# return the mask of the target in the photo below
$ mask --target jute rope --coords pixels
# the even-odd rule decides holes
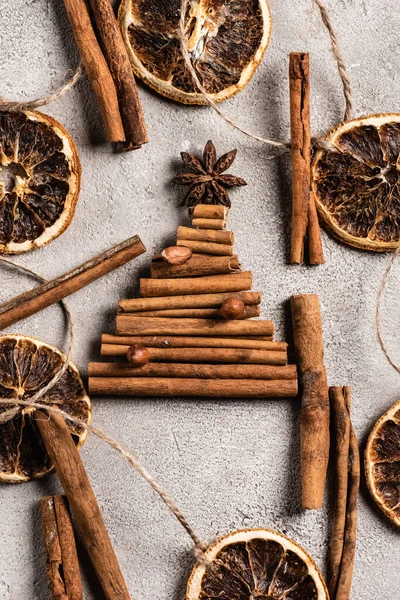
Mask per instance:
[[[376,328],[378,340],[383,353],[390,365],[400,374],[400,366],[396,364],[390,355],[383,338],[381,326],[381,310],[383,295],[386,288],[389,276],[393,266],[400,252],[400,248],[399,246],[393,254],[389,263],[386,268],[379,288],[377,300],[376,315]]]

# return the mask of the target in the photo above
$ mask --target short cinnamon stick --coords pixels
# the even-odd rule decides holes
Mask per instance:
[[[298,396],[297,380],[262,380],[240,379],[201,379],[156,377],[152,378],[114,377],[89,377],[89,393],[95,395],[121,395],[143,397],[195,397],[200,399],[209,397],[220,398],[286,398]]]
[[[188,227],[182,226],[178,226],[177,240],[190,240],[204,242],[209,242],[222,244],[227,245],[233,245],[234,241],[234,236],[233,232],[227,231],[205,230],[201,230],[195,229]]]
[[[42,497],[41,504],[42,532],[46,553],[46,565],[52,600],[83,600],[82,586],[74,535],[66,498],[61,496]]]
[[[191,249],[195,253],[211,255],[220,256],[231,256],[233,253],[233,245],[212,242],[191,240],[187,239],[178,239],[176,243],[178,246],[182,246]],[[199,230],[192,230],[195,231],[201,231]]]
[[[143,297],[157,297],[202,294],[207,294],[246,291],[251,289],[252,285],[252,273],[248,271],[224,275],[212,275],[203,277],[167,279],[152,279],[140,278],[140,292]]]
[[[329,457],[330,435],[330,418],[328,388],[325,368],[323,362],[324,353],[323,349],[322,326],[318,296],[314,294],[292,296],[291,301],[292,319],[294,343],[297,355],[302,391],[302,406],[300,420],[301,455],[302,504],[304,509],[319,509],[322,505]]]
[[[137,298],[124,300],[120,300],[119,305],[119,310],[125,312],[130,312],[173,309],[192,308],[201,308],[220,307],[225,300],[233,296],[242,300],[247,305],[259,305],[261,302],[261,292],[222,292],[224,293],[202,294],[190,294],[182,296],[173,296]]]
[[[39,430],[48,453],[66,494],[78,528],[107,600],[131,600],[113,549],[96,499],[86,473],[78,451],[74,443],[69,430],[63,418],[56,414],[48,414],[40,410],[35,412],[37,426]]]
[[[110,142],[116,143],[125,141],[125,134],[120,112],[117,94],[114,82],[92,26],[85,0],[63,0],[66,10],[85,69],[97,99],[106,131],[107,137]]]
[[[148,348],[170,348],[185,347],[232,348],[262,349],[287,352],[287,345],[285,342],[265,341],[261,339],[239,339],[232,337],[217,337],[219,338],[207,337],[174,336],[129,336],[102,334],[102,346],[115,346],[120,345],[123,349],[121,354],[125,355],[129,346],[136,344],[143,345]],[[114,355],[120,355],[119,353]]]
[[[178,318],[176,317],[189,318],[200,318],[221,319],[221,314],[219,308],[185,308],[183,309],[170,309],[151,311],[140,311],[132,313],[135,316],[163,317]],[[252,318],[260,316],[260,305],[250,305],[245,307],[244,313],[239,318],[240,320]],[[128,314],[124,312],[123,314]]]
[[[287,353],[283,351],[256,349],[224,348],[192,348],[148,348],[151,362],[175,362],[204,363],[227,363],[281,365],[287,365]],[[106,357],[108,348],[103,346],[100,353]]]
[[[142,106],[139,97],[135,79],[132,71],[129,59],[122,37],[110,0],[89,0],[107,61],[116,87],[125,135],[126,142],[124,146],[124,150],[131,150],[139,147],[148,141],[147,133]]]
[[[315,201],[314,194],[310,192],[308,219],[308,239],[309,261],[311,265],[325,264],[324,256],[322,244],[321,233]]]
[[[232,273],[240,269],[240,264],[237,256],[217,256],[193,255],[185,264],[173,265],[158,259],[152,261],[151,266],[151,278],[169,278],[188,277]]]
[[[32,315],[73,293],[106,274],[119,267],[143,253],[145,249],[138,236],[134,236],[93,259],[55,279],[42,284],[1,305],[0,306],[0,330],[10,326],[22,319]]]
[[[161,318],[148,317],[137,317],[124,313],[116,316],[116,332],[125,335],[175,335],[214,336],[272,335],[274,329],[273,322],[269,320],[242,320],[232,321],[205,319]]]
[[[89,376],[94,377],[170,377],[204,379],[253,379],[276,380],[292,380],[297,378],[297,373],[295,365],[275,366],[271,365],[249,364],[197,364],[175,363],[149,363],[144,366],[137,368],[125,363],[89,363],[88,370]]]
[[[228,213],[228,208],[220,205],[212,205],[200,204],[194,207],[192,216],[195,218],[219,219],[223,219],[226,221]]]
[[[226,221],[223,219],[219,219],[197,218],[192,219],[192,227],[199,229],[207,229],[220,230],[224,230],[226,226]]]

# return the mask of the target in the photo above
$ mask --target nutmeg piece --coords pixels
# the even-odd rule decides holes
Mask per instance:
[[[192,255],[192,250],[183,246],[173,246],[165,248],[161,253],[161,256],[163,260],[170,264],[174,265],[178,265],[186,263],[190,259]]]
[[[232,296],[232,297],[225,299],[220,308],[220,313],[225,319],[229,320],[233,320],[238,319],[242,317],[245,311],[245,305],[243,301],[239,298]]]
[[[132,366],[140,367],[148,363],[150,359],[150,355],[149,350],[145,347],[141,345],[131,345],[126,353],[127,359]]]

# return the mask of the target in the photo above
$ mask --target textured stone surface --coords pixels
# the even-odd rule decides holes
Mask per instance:
[[[144,149],[125,155],[113,155],[105,139],[89,83],[83,78],[72,92],[45,110],[64,123],[78,143],[83,166],[82,191],[74,221],[67,232],[45,249],[17,259],[51,277],[138,232],[151,253],[170,241],[182,217],[177,208],[178,191],[167,184],[176,169],[180,150],[198,151],[211,136],[220,154],[237,146],[239,150],[234,172],[249,181],[248,187],[234,192],[229,225],[236,233],[236,247],[244,266],[254,270],[254,288],[264,291],[263,316],[276,320],[278,339],[289,335],[287,324],[287,300],[293,292],[319,292],[323,311],[327,366],[331,384],[350,384],[353,389],[353,420],[362,445],[375,420],[398,398],[399,375],[388,365],[377,344],[374,323],[377,289],[389,257],[361,253],[342,246],[323,234],[327,265],[317,268],[287,266],[290,194],[288,157],[245,138],[227,126],[210,109],[176,106],[140,86],[151,141]],[[295,401],[257,402],[230,402],[110,399],[94,400],[94,422],[132,449],[183,510],[204,541],[239,527],[264,526],[284,531],[306,547],[324,570],[331,513],[328,497],[324,511],[304,513],[300,510],[298,405]],[[112,451],[92,437],[81,452],[131,593],[136,600],[181,599],[192,560],[190,540],[147,485]],[[263,64],[246,90],[223,106],[225,111],[247,128],[272,137],[288,138],[288,52],[309,49],[312,61],[312,129],[316,136],[340,120],[344,109],[341,88],[329,48],[329,40],[311,0],[271,1],[274,34]],[[0,0],[2,55],[0,63],[1,95],[12,99],[37,97],[60,84],[66,71],[77,65],[77,54],[61,0]],[[398,110],[399,49],[396,0],[388,0],[379,7],[364,0],[330,0],[331,16],[337,28],[354,87],[357,114]],[[56,476],[35,483],[0,486],[0,600],[44,600],[48,598],[38,515],[40,496],[60,491]],[[360,498],[359,539],[352,600],[399,599],[400,535],[374,508],[363,483]],[[77,337],[74,359],[85,374],[88,361],[99,359],[100,332],[111,332],[118,298],[135,294],[138,276],[149,259],[144,257],[74,295],[69,302],[76,321]],[[61,311],[56,306],[12,328],[62,346],[65,342]],[[383,332],[394,358],[399,362],[398,265],[395,269],[384,303]],[[31,281],[1,267],[1,301],[30,287]],[[84,559],[85,599],[102,598]]]

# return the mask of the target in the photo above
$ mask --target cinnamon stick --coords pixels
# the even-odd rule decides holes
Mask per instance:
[[[350,429],[350,418],[342,387],[329,387],[329,393],[332,417],[333,433],[335,444],[335,503],[331,538],[330,561],[330,573],[329,590],[331,598],[335,597],[336,590],[342,557],[345,531],[346,517],[348,482],[348,476]]]
[[[41,499],[41,511],[43,539],[46,552],[46,564],[47,574],[50,586],[52,600],[83,600],[83,594],[79,566],[73,530],[65,496],[49,496]]]
[[[308,220],[310,189],[310,96],[309,73],[309,53],[291,53],[289,67],[291,138],[292,172],[292,228],[290,260],[291,264],[300,264],[304,258],[304,246]]]
[[[0,306],[0,330],[10,326],[20,320],[34,314],[73,293],[113,270],[121,266],[146,251],[138,236],[134,236],[74,269],[57,278],[42,284],[22,294]]]
[[[103,49],[116,87],[125,135],[126,142],[124,146],[124,150],[131,150],[139,147],[148,141],[147,133],[143,111],[140,101],[136,84],[127,52],[122,37],[110,0],[89,0],[92,10]]]
[[[224,275],[213,275],[201,277],[168,279],[152,279],[140,278],[140,292],[143,297],[153,297],[183,295],[205,294],[247,291],[251,289],[252,285],[252,273],[248,271]]]
[[[318,296],[314,294],[292,296],[291,301],[292,319],[294,343],[298,360],[298,366],[302,390],[302,404],[300,420],[301,455],[302,504],[304,509],[318,509],[322,506],[329,456],[330,434],[329,421],[330,417],[328,389],[325,368],[323,362],[324,353],[323,349],[322,326]]]
[[[117,94],[114,82],[92,26],[90,17],[85,0],[64,0],[64,4],[85,69],[97,99],[106,131],[107,137],[110,142],[116,143],[125,141],[125,134],[120,112]]]
[[[138,311],[133,313],[134,316],[165,317],[170,317],[177,318],[175,317],[190,318],[204,318],[217,319],[221,318],[221,314],[219,308],[187,308],[183,309],[170,309],[151,311]],[[245,311],[239,318],[239,320],[252,318],[260,316],[260,309],[259,305],[250,305],[245,307]]]
[[[297,374],[295,365],[276,366],[272,365],[248,364],[198,364],[172,363],[149,363],[144,366],[137,368],[125,363],[89,363],[88,370],[89,376],[94,377],[171,377],[205,379],[253,379],[276,380],[292,380],[297,378]]]
[[[225,336],[258,335],[272,335],[274,327],[272,321],[266,320],[260,320],[256,321],[248,320],[232,321],[205,319],[161,318],[145,317],[138,317],[128,314],[122,314],[116,316],[116,332],[125,335],[169,335],[173,334],[182,335],[209,336],[211,335],[216,336],[220,335]]]
[[[223,292],[225,293],[201,294],[190,294],[182,296],[171,296],[127,299],[119,301],[119,310],[125,312],[133,312],[142,311],[190,308],[201,308],[220,307],[225,300],[233,296],[242,300],[247,305],[259,305],[261,302],[261,292]]]
[[[205,229],[224,230],[226,226],[226,221],[223,219],[218,219],[198,218],[194,218],[192,221],[192,227],[200,229]]]
[[[151,278],[167,278],[188,277],[231,273],[240,269],[240,264],[237,256],[217,256],[193,255],[190,259],[183,264],[173,265],[161,260],[155,259],[151,264]]]
[[[35,412],[37,425],[48,453],[66,494],[78,528],[104,593],[106,600],[131,600],[113,549],[95,496],[92,489],[79,454],[66,423],[60,415],[47,413],[40,410]]]
[[[226,221],[228,213],[228,208],[220,205],[212,205],[200,204],[195,206],[193,210],[193,218],[221,219],[223,219]]]
[[[262,349],[286,352],[287,348],[286,342],[265,341],[261,339],[239,339],[231,337],[226,338],[222,337],[215,338],[211,337],[170,336],[127,336],[102,334],[102,346],[115,346],[120,345],[124,350],[120,353],[125,355],[129,346],[137,344],[142,345],[148,348],[155,347],[163,348],[190,347],[229,348],[236,348]]]
[[[220,256],[231,256],[233,253],[233,246],[231,245],[219,243],[181,239],[178,238],[177,243],[176,241],[177,246],[182,246],[190,249],[195,253],[211,255]],[[199,230],[192,230],[195,231],[201,231]]]
[[[321,237],[321,233],[315,201],[314,194],[310,192],[308,219],[308,239],[309,261],[311,265],[325,264],[325,263]]]
[[[222,398],[287,398],[297,396],[297,380],[263,380],[241,379],[193,379],[189,378],[145,377],[89,377],[89,394],[94,395],[110,395],[117,396],[121,395],[143,397],[195,397],[200,399],[209,397]]]
[[[205,230],[201,230],[195,229],[188,227],[182,226],[178,226],[177,240],[190,240],[202,242],[209,242],[222,244],[227,245],[233,245],[234,241],[234,236],[233,232],[227,231]]]

